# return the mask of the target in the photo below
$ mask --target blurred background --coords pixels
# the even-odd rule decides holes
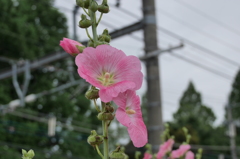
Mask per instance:
[[[97,158],[97,154],[92,147],[87,144],[86,139],[92,129],[100,130],[101,123],[94,117],[98,114],[93,108],[91,102],[83,96],[89,86],[81,79],[77,73],[73,57],[71,57],[60,48],[59,41],[66,37],[83,42],[87,41],[85,30],[78,28],[78,22],[83,11],[75,6],[75,0],[46,0],[42,1],[32,0],[0,0],[0,125],[0,159],[13,159],[20,158],[22,148],[27,149],[33,148],[37,155],[36,159],[43,158],[60,159],[64,158],[75,159],[84,159]],[[171,134],[175,136],[176,142],[180,145],[185,139],[182,129],[183,125],[188,128],[192,138],[190,142],[193,150],[203,147],[203,158],[219,159],[240,157],[240,124],[239,120],[240,114],[240,72],[239,68],[240,62],[240,9],[239,11],[240,1],[236,0],[229,1],[221,0],[161,0],[155,1],[156,27],[156,35],[159,66],[161,113],[157,114],[161,125],[168,122],[171,127]],[[147,42],[143,29],[142,23],[143,15],[142,10],[146,9],[141,0],[128,1],[124,0],[109,0],[110,13],[104,15],[98,29],[99,35],[106,27],[112,35],[111,45],[124,51],[127,55],[144,56]],[[114,122],[111,128],[111,136],[116,143],[127,144],[126,151],[132,153],[132,148],[125,128]],[[150,122],[147,115],[148,105],[148,97],[155,93],[145,95],[148,86],[146,77],[142,88],[137,92],[142,98],[143,115],[148,126]],[[147,76],[146,61],[142,60],[142,72]],[[120,136],[120,140],[116,140],[115,136]]]

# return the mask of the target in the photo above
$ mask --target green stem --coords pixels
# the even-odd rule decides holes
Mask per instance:
[[[98,145],[96,145],[96,147],[98,154],[102,157],[100,158],[104,159],[104,157],[100,151]]]
[[[90,35],[87,28],[85,28],[87,35],[91,41],[93,41],[92,37]]]
[[[103,14],[102,12],[96,24],[98,27],[98,25],[102,18]]]
[[[98,38],[97,35],[97,29],[96,18],[96,14],[90,10],[89,9],[89,13],[92,23],[92,29],[93,37],[94,47],[96,47],[96,43]],[[90,0],[89,4],[90,2],[90,5],[92,1]]]
[[[88,13],[84,7],[82,7],[82,8],[86,14],[90,17],[89,13]]]
[[[103,143],[104,145],[103,149],[104,147],[104,159],[109,159],[108,155],[109,156],[108,152],[109,154],[108,147],[108,129],[107,122],[108,121],[104,120],[102,122],[103,135],[104,139]],[[102,102],[102,112],[106,111],[105,110],[105,104],[106,103]]]
[[[101,112],[98,107],[96,101],[96,99],[94,99],[94,103],[95,107],[98,112]]]

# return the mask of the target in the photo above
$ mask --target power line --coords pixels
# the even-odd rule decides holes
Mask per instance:
[[[212,22],[213,22],[226,29],[229,30],[229,31],[239,35],[240,37],[240,31],[239,31],[228,25],[220,21],[215,18],[214,18],[200,10],[180,0],[176,0],[174,1],[181,5],[189,9],[190,10],[191,10],[199,15],[200,15],[205,18]]]
[[[189,45],[191,45],[191,46],[203,51],[217,58],[227,62],[230,64],[234,65],[238,67],[239,67],[240,64],[237,62],[230,59],[215,52],[210,50],[207,48],[193,42],[189,40],[174,33],[162,27],[158,26],[158,30],[163,32],[168,35],[172,37],[174,37],[178,39],[182,40]]]
[[[169,54],[177,58],[189,63],[205,70],[221,77],[225,79],[232,80],[232,77],[226,74],[215,70],[209,67],[206,67],[206,66],[191,60],[182,56],[180,56],[176,54]]]
[[[193,41],[187,40],[187,39],[173,33],[161,27],[158,27],[158,30],[160,30],[166,33],[172,37],[176,38],[180,40],[184,40],[184,42],[186,42],[190,45],[209,54],[213,56],[214,56],[214,57],[229,63],[229,64],[239,67],[240,63],[234,61],[228,58],[208,49],[197,44],[192,42]],[[134,13],[127,10],[127,11],[124,9],[120,9],[119,7],[120,11],[121,11],[126,14],[133,17],[138,18],[139,18],[139,16],[135,14]]]
[[[187,27],[193,30],[195,30],[195,31],[205,35],[205,36],[210,38],[228,47],[233,49],[234,50],[238,52],[240,52],[240,48],[239,48],[234,45],[232,45],[232,44],[225,41],[217,37],[202,30],[187,22],[182,20],[171,14],[163,10],[157,10],[160,12],[164,15],[174,20]]]

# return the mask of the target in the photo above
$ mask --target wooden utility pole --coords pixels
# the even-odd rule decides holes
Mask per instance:
[[[160,86],[159,67],[158,56],[153,56],[155,57],[148,58],[146,61],[147,77],[147,99],[148,123],[148,127],[149,143],[152,144],[153,150],[153,152],[157,152],[157,149],[154,147],[159,147],[160,143],[161,143],[160,136],[161,135],[163,130],[162,111],[161,103]],[[147,54],[156,50],[158,50],[157,41],[157,25],[155,13],[155,1],[153,0],[142,0],[143,12],[144,20],[143,18],[144,28],[144,35],[145,49],[145,53]]]

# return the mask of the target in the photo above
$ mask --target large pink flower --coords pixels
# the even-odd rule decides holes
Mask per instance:
[[[172,147],[174,143],[174,140],[172,139],[170,139],[164,143],[160,146],[159,151],[157,154],[157,159],[162,159],[163,156],[168,152],[172,150]]]
[[[141,109],[140,104],[140,100],[139,96],[136,95],[135,91],[127,90],[126,92],[122,93],[121,93],[115,98],[113,98],[113,101],[119,106],[117,110],[116,111],[116,117],[117,119],[120,123],[128,128],[128,132],[131,139],[135,147],[140,147],[144,146],[147,142],[148,141],[147,136],[147,130],[145,125],[143,121]]]
[[[144,158],[142,159],[152,159],[152,155],[147,152],[144,153]]]
[[[181,145],[179,148],[179,149],[172,151],[171,156],[171,158],[175,158],[173,159],[178,158],[182,156],[190,149],[190,145]]]
[[[119,93],[124,92],[129,89],[132,90],[136,90],[140,88],[142,84],[143,76],[141,72],[141,66],[140,61],[137,57],[133,56],[126,56],[122,51],[108,45],[100,45],[95,48],[89,47],[84,49],[83,53],[79,54],[76,58],[75,62],[78,67],[78,72],[81,77],[94,86],[100,88],[99,94],[100,98],[103,102],[108,102],[112,100],[112,98],[117,97]]]
[[[185,159],[194,159],[194,153],[192,151],[188,151],[186,154]]]
[[[80,53],[80,52],[76,46],[83,46],[82,44],[78,42],[67,38],[63,38],[62,42],[61,40],[60,42],[60,46],[68,53],[73,56],[74,56]]]

